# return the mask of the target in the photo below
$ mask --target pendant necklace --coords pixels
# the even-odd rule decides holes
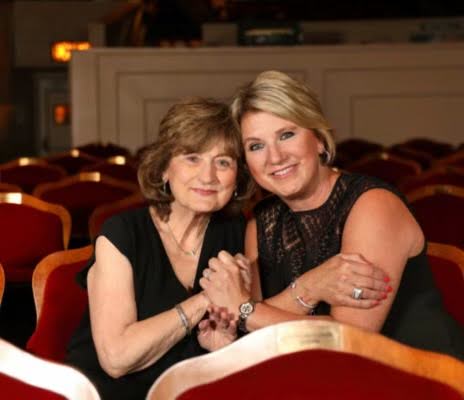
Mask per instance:
[[[185,255],[192,257],[196,257],[199,250],[203,242],[205,232],[206,232],[209,223],[209,219],[201,236],[200,235],[200,240],[197,246],[191,250],[186,250],[184,249],[176,238],[169,224],[169,222],[166,222],[167,227],[170,234],[170,235],[175,243],[177,248]]]

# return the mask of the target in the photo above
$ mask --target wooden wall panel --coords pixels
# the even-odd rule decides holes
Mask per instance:
[[[96,140],[118,143],[134,150],[152,141],[156,134],[159,122],[169,106],[180,98],[188,96],[210,96],[226,99],[242,84],[252,79],[258,72],[268,69],[279,69],[308,82],[319,95],[324,110],[336,130],[338,139],[356,136],[368,138],[384,144],[390,144],[417,135],[435,137],[454,143],[462,142],[462,138],[457,132],[464,88],[464,43],[456,44],[401,45],[261,47],[257,48],[150,49],[94,49],[88,52],[75,53],[71,65],[71,91],[73,111],[72,128],[73,144],[77,145]]]

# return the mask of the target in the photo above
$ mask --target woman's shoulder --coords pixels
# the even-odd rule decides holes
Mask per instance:
[[[140,225],[146,223],[149,219],[148,206],[126,210],[111,216],[105,220],[102,226],[102,231],[104,228],[119,229],[126,229],[130,227],[134,228]]]

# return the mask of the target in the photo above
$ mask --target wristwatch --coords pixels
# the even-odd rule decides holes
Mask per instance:
[[[256,302],[251,299],[246,302],[241,304],[239,307],[239,312],[238,325],[238,329],[245,333],[249,333],[246,327],[246,321],[250,314],[254,312]]]

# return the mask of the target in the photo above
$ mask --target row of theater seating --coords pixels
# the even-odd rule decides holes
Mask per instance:
[[[323,321],[296,321],[268,327],[251,334],[215,353],[185,361],[174,366],[158,379],[147,396],[147,400],[158,399],[242,398],[253,399],[260,396],[273,399],[290,398],[303,398],[308,392],[321,398],[339,398],[340,393],[349,389],[350,399],[369,398],[376,392],[376,398],[386,399],[400,397],[407,391],[409,397],[427,399],[459,399],[464,393],[464,364],[450,357],[410,348],[379,335],[333,322]],[[39,391],[36,395],[34,385],[70,399],[98,399],[98,395],[88,380],[77,372],[49,362],[63,363],[66,346],[87,305],[86,292],[75,283],[75,274],[88,260],[92,252],[92,246],[81,248],[53,253],[39,262],[34,271],[32,284],[37,316],[37,326],[26,347],[28,354],[0,339],[0,380],[3,394],[14,400],[23,398],[46,399],[62,398]],[[434,277],[443,295],[445,306],[464,328],[464,251],[452,246],[432,243],[427,250]],[[35,375],[40,367],[55,377],[52,381],[46,376],[39,379]],[[271,376],[277,378],[277,384],[270,387],[266,384]],[[62,378],[65,385],[57,383],[57,376]],[[0,279],[0,294],[3,283]],[[312,379],[308,383],[308,373]],[[339,383],[334,386],[334,378]]]
[[[436,142],[426,139],[410,141],[387,148],[379,144],[360,139],[348,139],[338,144],[335,165],[340,168],[355,172],[376,176],[398,187],[403,191],[410,190],[411,186],[420,184],[424,176],[429,180],[440,180],[445,174],[447,182],[428,182],[431,183],[447,183],[454,184],[455,180],[462,183],[464,171],[464,148],[455,148],[448,144]],[[419,149],[423,146],[425,150]],[[419,148],[411,147],[414,145]],[[449,178],[450,174],[454,176]]]
[[[73,186],[60,187],[61,192],[43,192],[49,195],[45,199],[22,193],[6,192],[0,192],[0,219],[2,223],[2,229],[0,233],[0,261],[6,269],[6,280],[10,282],[23,283],[30,282],[33,268],[37,262],[45,256],[54,252],[78,246],[70,246],[70,239],[74,239],[74,245],[80,241],[86,244],[97,235],[105,219],[114,214],[122,211],[143,206],[146,202],[136,187],[126,191],[126,187],[101,186],[108,182],[103,179],[99,186],[95,181],[83,182],[76,181]],[[58,197],[58,193],[63,194],[62,198]]]
[[[63,356],[66,343],[79,320],[87,301],[85,292],[76,285],[74,281],[75,273],[83,266],[90,256],[92,248],[88,246],[82,249],[64,250],[50,254],[36,265],[32,279],[37,316],[37,325],[34,333],[28,342],[27,347],[29,351],[44,358],[61,361]],[[462,295],[464,291],[464,258],[462,250],[452,247],[443,247],[439,245],[431,244],[428,253],[437,283],[444,296],[445,304],[452,315],[464,326],[464,307]],[[91,235],[95,234],[102,222],[106,217],[124,209],[141,206],[145,203],[141,195],[137,193],[131,197],[99,207],[99,212],[95,211],[91,219],[90,227]],[[174,394],[168,389],[173,387],[169,383],[170,377],[185,373],[181,366],[178,370],[167,374],[167,384],[161,381],[153,388],[150,399],[161,398],[174,398]],[[209,385],[205,387],[196,388],[185,393],[181,398],[203,398],[213,394],[215,390],[224,393],[220,386]],[[29,253],[29,246],[23,239],[28,230],[23,223],[16,227],[21,236],[17,242],[21,249],[21,253]],[[441,198],[442,209],[427,214],[435,218],[437,214],[441,215],[450,209],[449,218],[456,223],[457,216]],[[305,363],[314,361],[319,363],[321,359],[330,360],[331,354],[320,354],[312,352],[307,355],[305,351],[305,356],[317,358],[304,358]],[[373,351],[371,356],[378,361],[386,362],[392,366],[398,367],[395,363],[380,359],[379,353],[384,354],[383,352]],[[433,361],[423,359],[424,365],[440,361],[441,365],[446,365],[446,360],[434,355]],[[385,349],[387,353],[392,349],[388,343],[382,342],[376,342],[375,347]],[[61,234],[50,235],[55,237],[55,242],[59,242],[61,236],[64,248],[65,239],[64,233],[67,229],[63,228]],[[235,351],[246,351],[247,345],[240,341],[234,347]],[[239,367],[248,367],[253,369],[254,373],[260,373],[249,364],[238,363],[235,357],[232,362]],[[239,371],[236,376],[233,387],[239,387],[236,379],[240,380],[247,374]],[[200,379],[198,374],[192,379],[197,383],[206,383],[210,381]],[[434,194],[448,196],[448,192],[442,190],[434,190]],[[281,387],[289,394],[297,396],[295,392],[289,391],[289,384]],[[426,398],[430,391],[430,386],[425,385],[428,389],[423,391],[421,397]],[[43,240],[49,234],[43,232],[34,237]],[[352,366],[356,361],[356,356],[345,359]],[[442,398],[454,398],[451,393],[442,392]],[[416,364],[421,358],[411,349]],[[256,396],[264,392],[250,391],[250,396]],[[5,231],[6,236],[15,231],[8,227]],[[455,372],[461,370],[457,364],[451,367]],[[259,336],[258,342],[265,344],[263,336]],[[359,390],[352,390],[349,392],[360,396]],[[449,384],[457,382],[457,379],[449,378]],[[243,393],[239,391],[238,393],[231,390],[235,397]],[[206,375],[214,376],[212,371],[208,369]],[[275,398],[281,398],[279,392],[274,392]],[[224,382],[230,386],[231,381],[226,378]],[[191,365],[203,365],[202,361],[193,361],[201,364],[189,364]],[[266,392],[266,397],[271,398],[272,393]],[[461,226],[457,225],[457,231],[462,231]],[[160,393],[167,393],[165,397],[160,397]],[[229,370],[227,371],[236,373],[237,369]],[[39,241],[37,248],[44,245]],[[193,380],[189,378],[184,380],[189,382]],[[188,384],[182,388],[189,389]],[[98,397],[87,397],[92,400]],[[49,254],[49,248],[44,255]],[[358,340],[365,341],[367,337]],[[291,358],[289,363],[295,363]],[[0,286],[0,293],[4,289]],[[382,374],[390,372],[385,370]],[[273,361],[270,360],[269,368]],[[282,365],[287,365],[284,360]],[[82,191],[78,195],[82,197]],[[20,198],[26,198],[22,194]],[[2,275],[0,271],[0,283]],[[288,382],[294,382],[290,378]],[[445,229],[450,228],[445,225]],[[368,358],[365,354],[360,354]],[[393,348],[398,345],[395,343]],[[342,369],[345,375],[346,371]]]

